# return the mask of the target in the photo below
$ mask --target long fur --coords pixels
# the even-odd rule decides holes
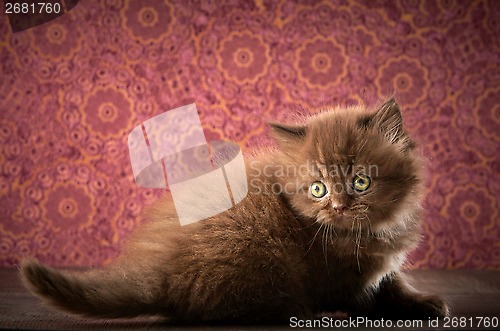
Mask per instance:
[[[292,316],[310,318],[322,311],[342,310],[354,315],[392,316],[396,314],[421,318],[447,315],[447,305],[439,298],[422,296],[407,287],[399,272],[408,252],[415,248],[420,238],[421,163],[412,140],[406,135],[398,106],[392,99],[374,112],[358,109],[337,109],[322,113],[296,125],[272,124],[273,133],[280,146],[279,150],[265,152],[247,160],[248,196],[232,209],[192,225],[179,226],[171,200],[167,198],[159,201],[144,214],[148,221],[133,236],[120,257],[111,266],[86,272],[58,271],[32,260],[25,261],[21,268],[22,279],[29,289],[55,306],[77,314],[100,317],[127,317],[145,314],[157,314],[186,321],[285,322]],[[358,194],[350,187],[355,165],[377,165],[377,172],[368,191]],[[313,199],[308,190],[309,184],[320,179],[333,191],[326,199]],[[340,203],[346,207],[342,216],[331,207]],[[328,173],[333,165],[350,171]],[[331,189],[336,185],[345,189],[337,194]],[[305,173],[292,172],[307,164]],[[319,171],[313,171],[311,164],[318,166]]]

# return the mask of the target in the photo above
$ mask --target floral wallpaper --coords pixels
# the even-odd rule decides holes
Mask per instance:
[[[422,246],[410,256],[409,268],[457,268],[500,269],[499,201],[500,183],[500,1],[416,0],[383,1],[347,0],[294,0],[168,1],[154,0],[134,1],[108,0],[104,1],[81,1],[64,15],[39,26],[13,33],[4,10],[0,15],[0,266],[13,266],[26,256],[35,256],[42,261],[57,266],[90,266],[106,264],[118,255],[123,242],[140,221],[140,211],[165,192],[141,188],[134,183],[127,147],[127,133],[145,120],[170,109],[196,102],[207,140],[224,139],[238,142],[246,153],[257,147],[272,144],[266,123],[270,119],[290,122],[298,115],[314,113],[327,106],[371,105],[393,94],[401,106],[407,130],[416,138],[427,161],[426,196],[424,200],[424,228]]]

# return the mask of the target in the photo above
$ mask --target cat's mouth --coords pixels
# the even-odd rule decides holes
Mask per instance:
[[[346,211],[342,213],[338,213],[336,212],[330,213],[330,217],[331,221],[338,223],[349,223],[349,225],[351,221],[353,221],[358,218],[355,214],[349,211]]]
[[[364,224],[369,227],[369,218],[365,212],[359,212],[359,208],[350,208],[340,213],[333,210],[323,210],[318,213],[317,220],[322,223],[326,224],[331,225],[337,228],[350,229],[354,227],[364,227]]]

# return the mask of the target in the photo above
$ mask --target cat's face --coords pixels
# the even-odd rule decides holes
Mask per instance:
[[[392,100],[380,108],[375,114],[357,109],[334,110],[312,118],[303,126],[287,126],[275,124],[273,128],[287,156],[287,162],[302,169],[293,174],[289,171],[285,180],[288,184],[287,196],[293,208],[296,212],[321,224],[326,224],[338,229],[349,229],[368,228],[374,231],[383,230],[385,226],[405,221],[408,209],[414,210],[419,204],[420,163],[414,149],[414,145],[403,130],[401,116],[398,106]]]

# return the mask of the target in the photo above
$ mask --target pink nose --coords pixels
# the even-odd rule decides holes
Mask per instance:
[[[333,208],[337,213],[342,214],[343,214],[346,209],[346,206],[342,204],[338,205],[334,205]]]

